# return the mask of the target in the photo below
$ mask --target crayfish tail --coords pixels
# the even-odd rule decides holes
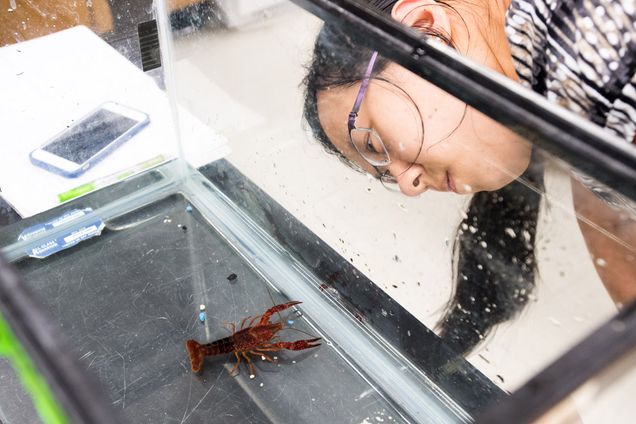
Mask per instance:
[[[188,352],[192,371],[196,373],[201,369],[202,364],[205,357],[205,353],[202,345],[194,340],[188,340],[186,343],[186,348]]]

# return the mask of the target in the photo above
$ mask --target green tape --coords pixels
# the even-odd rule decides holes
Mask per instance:
[[[45,379],[39,373],[22,346],[16,338],[0,313],[0,357],[6,357],[11,364],[23,387],[31,397],[33,404],[41,419],[46,424],[67,424],[69,421],[61,407],[57,403]],[[0,403],[7,401],[0,396]]]

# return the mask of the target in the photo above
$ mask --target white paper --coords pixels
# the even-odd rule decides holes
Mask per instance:
[[[153,80],[87,28],[80,26],[26,42],[0,48],[0,164],[0,187],[3,197],[25,218],[58,205],[57,195],[80,185],[124,170],[161,154],[170,159],[178,155],[177,137],[173,127],[172,115],[166,93],[159,89]],[[150,118],[150,124],[79,178],[65,178],[35,166],[29,161],[29,153],[49,140],[71,123],[106,101],[114,101],[147,113]],[[196,168],[227,155],[230,150],[224,138],[202,123],[183,108],[179,108],[179,121],[186,160]]]

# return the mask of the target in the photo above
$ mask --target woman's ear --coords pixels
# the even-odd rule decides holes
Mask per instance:
[[[437,32],[446,35],[450,41],[452,34],[450,21],[444,4],[439,3],[433,0],[400,0],[393,6],[391,14],[392,18],[408,26],[416,29],[431,28]]]

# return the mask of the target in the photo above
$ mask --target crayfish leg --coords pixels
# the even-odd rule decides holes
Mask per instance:
[[[259,356],[268,361],[273,363],[278,362],[275,360],[267,354],[263,352],[257,351],[259,350],[253,350],[255,351],[250,351],[250,354],[257,356]]]
[[[241,352],[242,355],[245,359],[246,360],[251,373],[250,378],[254,378],[251,376],[255,376],[256,372],[255,371],[254,365],[253,365],[251,360],[248,355],[244,352]]]
[[[234,376],[236,371],[238,370],[239,365],[241,361],[241,359],[237,352],[234,352],[235,355],[237,359],[237,361],[236,363],[230,372],[230,375]]]

